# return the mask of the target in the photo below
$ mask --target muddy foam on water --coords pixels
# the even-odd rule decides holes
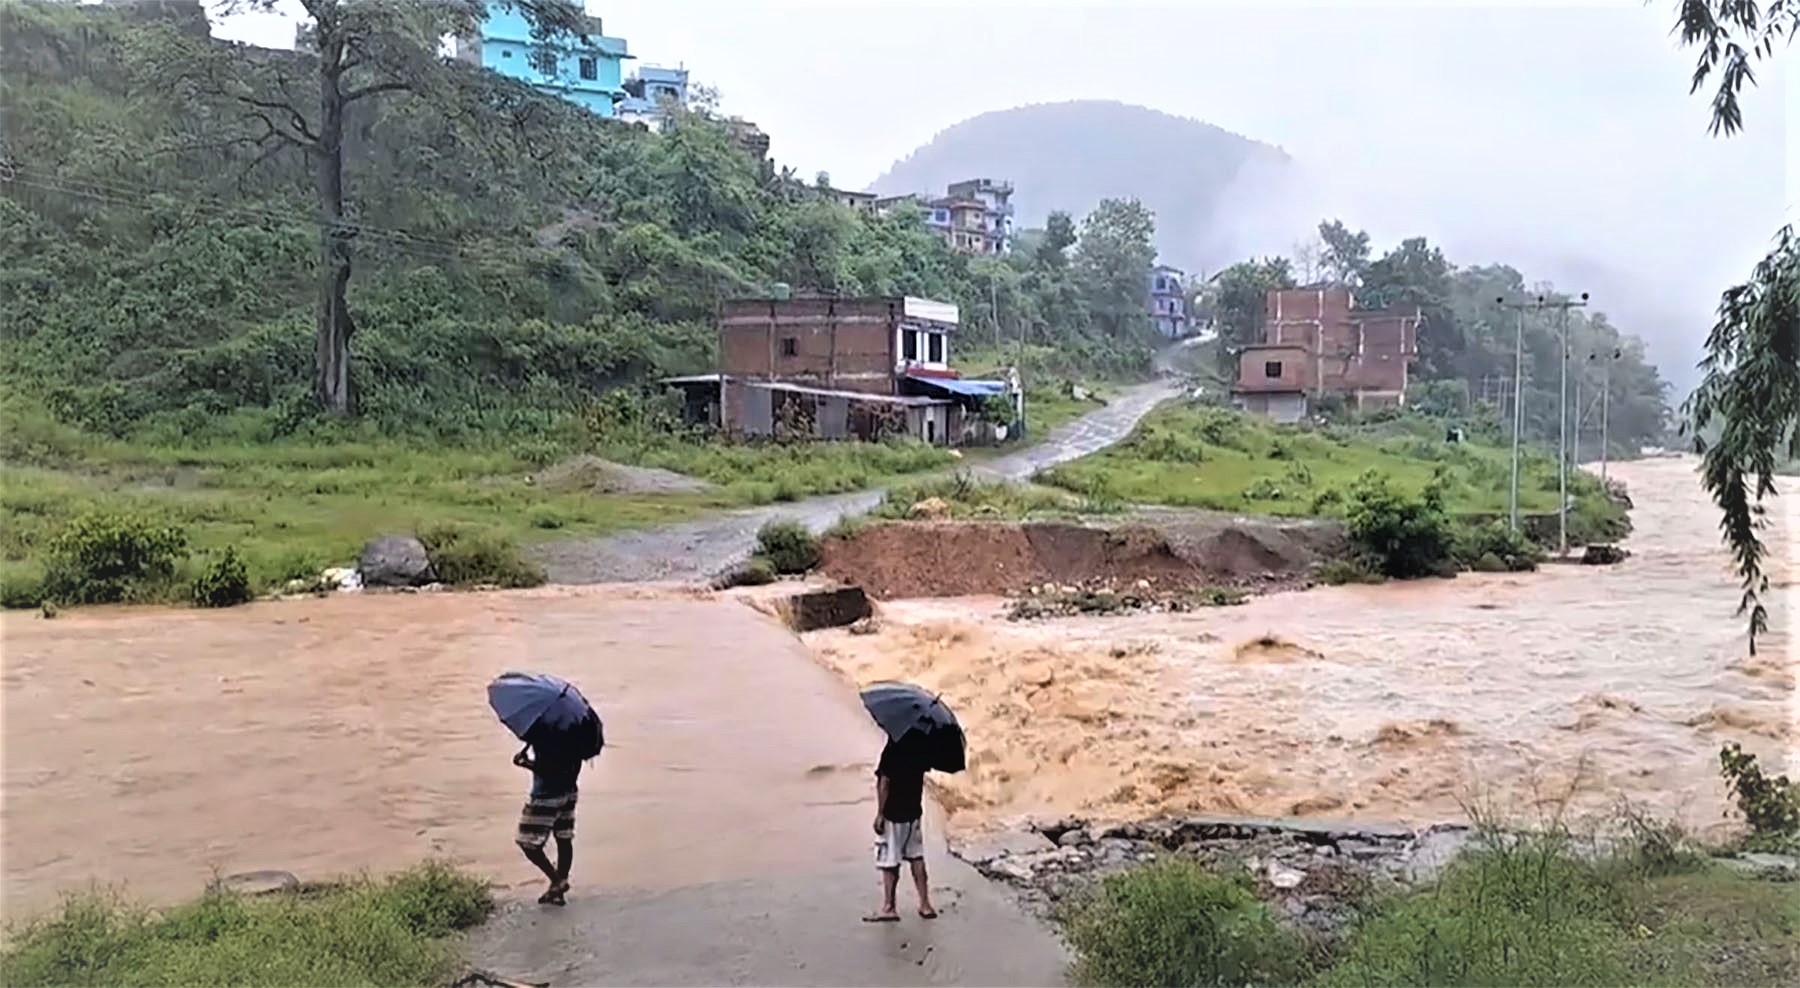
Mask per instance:
[[[1787,501],[1771,510],[1772,631],[1749,657],[1735,582],[1691,459],[1657,459],[1613,466],[1637,502],[1630,560],[1611,568],[1552,565],[1540,572],[1368,587],[1323,588],[1192,613],[1007,622],[999,598],[893,602],[882,606],[882,633],[862,637],[835,630],[808,636],[817,656],[851,680],[910,679],[944,693],[969,728],[970,770],[940,780],[939,792],[961,826],[980,826],[1068,812],[1120,819],[1173,812],[1309,815],[1409,822],[1464,818],[1472,811],[1527,818],[1612,811],[1622,798],[1704,830],[1720,826],[1726,802],[1716,765],[1720,744],[1737,740],[1776,769],[1798,769],[1794,662],[1787,645],[1792,598]]]

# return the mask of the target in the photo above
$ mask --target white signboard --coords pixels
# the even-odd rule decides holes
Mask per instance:
[[[909,318],[927,320],[954,325],[959,323],[959,311],[957,305],[913,297],[904,297],[904,315]]]

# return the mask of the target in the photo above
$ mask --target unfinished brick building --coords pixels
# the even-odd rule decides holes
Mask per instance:
[[[719,372],[668,381],[685,392],[689,421],[707,423],[734,437],[877,439],[905,435],[933,444],[954,445],[995,440],[994,425],[980,414],[985,399],[1013,391],[1004,382],[963,380],[950,364],[950,351],[960,315],[955,305],[910,297],[840,298],[735,299],[722,304],[718,319]]]
[[[1288,423],[1303,418],[1315,400],[1326,395],[1342,395],[1353,408],[1364,409],[1403,405],[1411,364],[1417,359],[1417,332],[1423,317],[1417,308],[1358,309],[1350,288],[1330,286],[1269,291],[1265,299],[1264,340],[1242,348],[1233,395],[1235,405]]]

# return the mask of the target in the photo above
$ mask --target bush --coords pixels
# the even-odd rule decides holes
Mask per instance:
[[[1193,986],[1294,983],[1302,973],[1298,940],[1283,930],[1243,884],[1208,873],[1192,862],[1166,860],[1107,877],[1098,889],[1068,913],[1065,931],[1076,956],[1073,972],[1077,983],[1101,986]]]
[[[1361,478],[1350,491],[1346,515],[1348,534],[1358,547],[1372,559],[1381,573],[1392,578],[1410,579],[1440,573],[1451,558],[1452,540],[1448,519],[1443,509],[1441,488],[1434,483],[1416,498],[1395,492],[1385,476],[1372,471]]]
[[[91,512],[72,520],[51,542],[43,595],[60,603],[93,604],[145,599],[153,595],[155,584],[171,581],[177,565],[184,559],[189,540],[180,527],[155,524],[139,514]]]
[[[780,574],[798,574],[807,572],[819,564],[820,550],[818,539],[802,524],[792,521],[776,520],[766,524],[758,531],[758,545],[756,555],[762,557]]]
[[[8,566],[0,570],[0,608],[19,609],[38,607],[45,599],[44,574],[39,570],[23,566]]]
[[[1365,558],[1359,556],[1351,558],[1329,560],[1322,565],[1317,574],[1319,582],[1333,586],[1351,584],[1368,584],[1384,582],[1385,578],[1376,566]]]
[[[245,564],[234,548],[228,546],[193,582],[191,589],[193,602],[199,607],[218,608],[240,605],[254,599]]]
[[[1465,525],[1456,532],[1453,548],[1453,556],[1460,564],[1473,569],[1490,572],[1535,570],[1542,557],[1542,549],[1522,533],[1514,531],[1504,522],[1496,521],[1481,525]]]
[[[1800,836],[1800,787],[1783,775],[1771,778],[1762,772],[1755,755],[1744,752],[1734,741],[1723,746],[1720,752],[1721,775],[1727,782],[1755,842],[1779,843]]]
[[[449,936],[483,921],[493,906],[485,883],[441,865],[428,864],[381,883],[361,882],[248,899],[215,890],[191,903],[155,913],[94,895],[68,900],[59,914],[22,929],[0,957],[0,982],[9,985],[254,985],[443,984],[455,975],[459,959]]]
[[[758,556],[753,557],[727,573],[719,584],[722,589],[740,586],[761,586],[771,584],[777,580],[778,574],[775,567],[768,559]]]
[[[542,569],[524,557],[517,545],[503,535],[489,530],[451,524],[433,526],[417,534],[426,549],[434,571],[441,581],[454,585],[495,585],[508,588],[536,587],[545,582],[546,575]]]

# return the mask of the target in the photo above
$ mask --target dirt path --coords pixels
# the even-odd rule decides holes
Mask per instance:
[[[16,611],[0,616],[5,757],[0,779],[1,896],[9,919],[33,915],[91,882],[124,883],[132,894],[159,903],[195,896],[213,874],[278,867],[308,879],[405,867],[425,856],[444,856],[498,881],[510,906],[470,944],[481,967],[552,984],[1047,984],[1059,979],[1064,958],[1053,937],[969,868],[939,852],[932,863],[945,917],[877,928],[856,921],[877,889],[870,859],[871,766],[881,738],[846,683],[819,667],[786,629],[735,600],[607,586],[483,594],[347,595],[216,610],[86,608],[51,621]],[[511,838],[527,778],[507,762],[517,745],[486,707],[483,684],[507,666],[558,672],[579,683],[606,717],[609,749],[583,776],[574,893],[566,910],[515,904],[539,889]]]
[[[862,514],[880,502],[884,492],[876,490],[814,498],[792,503],[734,511],[691,522],[618,534],[598,539],[554,543],[541,547],[537,554],[554,584],[579,584],[692,580],[708,578],[749,555],[754,545],[756,532],[771,519],[794,519],[819,532],[846,515]],[[971,469],[977,475],[1013,480],[1024,479],[1042,468],[1093,453],[1121,440],[1154,406],[1178,392],[1174,382],[1158,381],[1127,390],[1109,404],[1057,430],[1042,443]]]

